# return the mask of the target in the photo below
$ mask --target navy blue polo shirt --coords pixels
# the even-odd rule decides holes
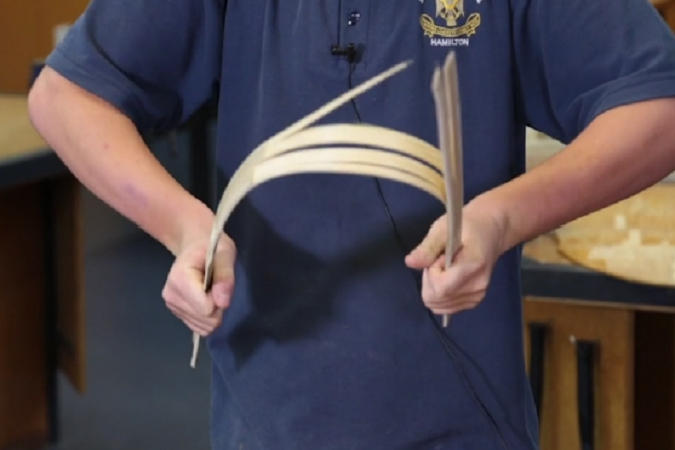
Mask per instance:
[[[218,169],[226,180],[257,144],[353,86],[404,60],[414,60],[413,66],[327,117],[323,122],[366,122],[401,130],[438,145],[430,82],[434,67],[453,49],[458,53],[465,150],[466,201],[523,173],[526,124],[568,143],[597,116],[615,106],[675,94],[675,42],[668,28],[646,0],[233,0],[94,0],[50,58],[48,64],[75,83],[116,105],[142,129],[174,127],[219,90]],[[447,330],[424,307],[420,297],[419,275],[404,266],[404,257],[422,238],[444,207],[427,194],[402,184],[365,177],[317,174],[286,177],[258,187],[237,209],[225,229],[238,245],[236,295],[220,329],[207,342],[213,358],[212,433],[214,450],[529,450],[538,447],[536,417],[524,366],[518,248],[507,253],[497,263],[486,299],[474,310],[456,315]],[[354,60],[331,54],[331,45],[345,47],[354,43]]]

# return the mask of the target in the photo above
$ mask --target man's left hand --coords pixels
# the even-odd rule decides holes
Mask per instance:
[[[423,271],[422,297],[425,304],[435,314],[453,314],[476,307],[483,299],[489,284],[494,265],[502,253],[506,226],[501,219],[489,211],[476,205],[468,204],[463,211],[462,238],[461,245],[450,267],[446,268],[444,252],[447,240],[447,224],[446,215],[439,218],[432,226],[429,232],[417,248],[406,257],[406,263],[409,267]]]

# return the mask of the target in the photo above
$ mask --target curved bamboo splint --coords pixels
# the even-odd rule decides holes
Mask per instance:
[[[210,290],[213,279],[213,261],[218,241],[227,220],[240,201],[255,187],[273,179],[303,173],[325,173],[359,175],[384,178],[407,184],[428,193],[450,208],[449,201],[455,204],[457,196],[456,189],[448,184],[447,169],[453,161],[437,148],[413,136],[387,128],[363,124],[333,124],[311,127],[311,125],[351,100],[408,67],[411,62],[403,62],[345,93],[262,143],[247,157],[232,177],[219,202],[207,252],[203,286],[205,291]],[[439,115],[439,132],[443,135],[448,135],[446,97],[441,72],[439,68],[434,78],[433,89]],[[196,366],[200,336],[194,332],[191,368]],[[458,232],[454,229],[449,235],[448,248],[453,255],[458,244],[453,237]],[[444,72],[454,64],[454,54],[450,54]],[[442,146],[449,145],[448,136],[441,138]]]

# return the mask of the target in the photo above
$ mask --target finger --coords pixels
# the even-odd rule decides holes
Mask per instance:
[[[423,279],[422,295],[424,303],[428,308],[433,309],[453,308],[456,305],[465,302],[467,298],[472,298],[477,296],[481,299],[485,295],[487,288],[487,283],[482,275],[470,277],[456,289],[452,291],[447,291],[447,286],[443,284],[442,277],[446,275],[445,271],[435,273],[433,268],[426,270]]]
[[[463,303],[463,304],[452,308],[446,309],[441,309],[431,310],[434,315],[442,317],[445,316],[452,317],[462,312],[462,311],[471,310],[477,306],[473,303]]]
[[[422,269],[430,267],[444,250],[446,245],[447,235],[447,226],[445,217],[442,217],[433,224],[425,237],[417,247],[407,255],[405,261],[408,266],[415,269]]]
[[[476,278],[468,282],[458,289],[450,294],[447,293],[431,283],[430,289],[423,293],[424,303],[431,308],[435,308],[453,305],[464,300],[466,297],[479,295],[480,296],[484,296],[486,292],[485,284],[477,276]]]
[[[421,293],[423,301],[428,308],[429,303],[434,303],[440,296],[436,289],[436,285],[430,279],[430,269],[423,270],[422,283],[422,291]]]
[[[222,310],[217,310],[217,312],[211,316],[207,317],[202,316],[191,311],[178,308],[180,309],[176,309],[185,317],[189,317],[191,321],[200,326],[208,328],[212,328],[220,324],[222,317]]]
[[[474,309],[484,298],[484,293],[477,293],[471,294],[464,295],[454,300],[451,303],[441,306],[428,307],[435,315],[453,315],[466,310]]]
[[[214,309],[214,312],[208,316],[201,315],[199,311],[196,311],[194,307],[188,302],[183,300],[180,296],[174,293],[168,296],[170,301],[166,301],[170,310],[174,311],[178,311],[182,314],[189,317],[195,322],[204,326],[209,326],[221,320],[224,311],[219,309]]]
[[[464,257],[461,249],[457,256],[457,261],[446,269],[436,264],[429,269],[429,281],[434,285],[434,289],[440,297],[454,297],[460,295],[474,293],[486,289],[487,285],[485,274],[485,267],[483,263],[474,261]]]
[[[194,268],[189,268],[185,271],[185,275],[178,280],[174,286],[179,296],[189,307],[195,314],[207,317],[215,313],[217,309],[212,297],[203,290],[203,278],[204,274],[201,270]]]
[[[174,307],[170,307],[171,312],[182,321],[193,331],[203,336],[205,336],[213,332],[220,324],[220,320],[215,318],[210,320],[209,322],[205,322],[197,317],[192,316],[184,311]]]
[[[163,296],[166,302],[191,315],[204,317],[208,317],[216,313],[217,310],[212,301],[203,290],[202,286],[195,280],[202,275],[196,275],[200,272],[196,269],[185,269],[180,267],[172,269],[163,293]]]
[[[208,334],[208,328],[204,326],[193,321],[189,316],[184,313],[180,311],[172,311],[174,315],[188,327],[192,331],[202,336]]]
[[[446,269],[441,265],[435,264],[425,271],[426,278],[423,277],[423,296],[426,304],[432,304],[440,303],[461,293],[461,289],[471,280],[468,279],[469,275],[465,267],[457,265]],[[427,286],[426,292],[424,289],[424,281]]]
[[[442,255],[436,259],[436,261],[429,267],[424,269],[422,281],[423,281],[423,289],[425,284],[435,293],[437,294],[436,289],[438,284],[435,279],[445,270],[445,261],[443,255]],[[433,283],[431,278],[434,278]]]
[[[224,237],[219,245],[213,260],[213,282],[209,294],[211,300],[219,309],[224,309],[229,306],[234,286],[234,265],[236,257],[236,249],[230,238]]]

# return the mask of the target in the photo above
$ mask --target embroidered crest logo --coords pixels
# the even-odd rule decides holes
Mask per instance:
[[[425,35],[429,37],[432,46],[468,46],[470,41],[469,38],[475,34],[481,23],[481,15],[477,12],[473,12],[466,16],[465,5],[464,0],[435,0],[436,13],[435,11],[435,18],[428,14],[423,14],[420,18],[420,23]]]

